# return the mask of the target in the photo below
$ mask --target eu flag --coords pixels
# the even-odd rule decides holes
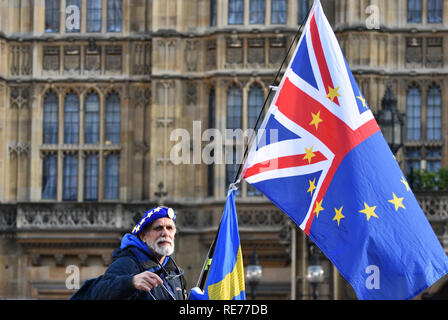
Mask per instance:
[[[298,45],[257,135],[257,139],[251,148],[243,171],[245,179],[281,209],[309,236],[353,287],[359,299],[411,299],[448,273],[448,258],[419,205],[386,142],[363,95],[360,90],[348,66],[333,32],[323,12],[320,2],[315,0]]]
[[[238,229],[237,215],[235,205],[235,192],[232,188],[228,194],[218,234],[216,241],[216,245],[203,295],[192,290],[191,295],[191,300],[245,300],[245,291],[244,274],[242,254]]]

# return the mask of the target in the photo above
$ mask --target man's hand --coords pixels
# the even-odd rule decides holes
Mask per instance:
[[[139,290],[143,290],[148,292],[153,288],[157,287],[163,283],[162,279],[156,274],[148,271],[145,271],[141,273],[136,275],[132,278],[132,282],[134,287]]]

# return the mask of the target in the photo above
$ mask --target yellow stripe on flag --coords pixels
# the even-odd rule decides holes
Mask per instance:
[[[241,245],[238,250],[237,256],[237,260],[233,269],[232,272],[228,273],[223,280],[212,285],[208,286],[208,292],[210,300],[232,300],[236,296],[238,296],[241,292],[245,290],[243,265]]]

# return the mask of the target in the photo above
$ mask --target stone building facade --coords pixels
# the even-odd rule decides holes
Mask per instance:
[[[147,209],[163,203],[177,209],[176,259],[184,269],[189,287],[194,286],[221,217],[228,183],[232,181],[237,165],[205,164],[195,152],[205,150],[211,139],[202,135],[207,128],[251,129],[271,85],[311,1],[296,0],[15,0],[0,3],[0,234],[0,298],[66,298],[74,291],[67,288],[68,280],[78,270],[81,281],[100,275],[111,261],[111,253],[119,244],[122,235],[130,230]],[[433,1],[412,1],[322,0],[325,11],[336,33],[346,57],[371,108],[378,111],[387,86],[391,87],[398,101],[399,109],[414,123],[398,157],[406,171],[408,167],[435,169],[448,165],[447,109],[442,107],[447,100],[445,44],[447,40],[448,1],[442,1],[442,10],[427,4]],[[244,182],[240,187],[237,205],[244,260],[248,265],[255,248],[264,272],[257,295],[262,298],[287,299],[291,297],[291,277],[297,278],[295,298],[310,298],[310,287],[304,276],[309,262],[308,242],[301,231],[292,231],[288,218]],[[448,195],[439,193],[417,195],[444,246],[448,251]],[[351,288],[326,259],[320,256],[327,277],[320,289],[322,299],[355,298]],[[191,141],[185,150],[190,150],[189,163],[174,164],[170,157],[177,142],[175,129],[187,129]],[[365,10],[372,3],[379,11],[379,29],[366,27],[366,20],[373,15]],[[231,138],[224,138],[226,150],[240,150]],[[291,264],[291,248],[296,249],[297,263]],[[435,292],[444,286],[442,282],[430,289]]]

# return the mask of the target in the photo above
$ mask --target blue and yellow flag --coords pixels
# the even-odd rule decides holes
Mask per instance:
[[[245,300],[245,293],[244,272],[242,254],[238,229],[237,215],[235,205],[235,191],[231,190],[228,194],[217,239],[213,258],[205,287],[205,299],[214,300]]]

